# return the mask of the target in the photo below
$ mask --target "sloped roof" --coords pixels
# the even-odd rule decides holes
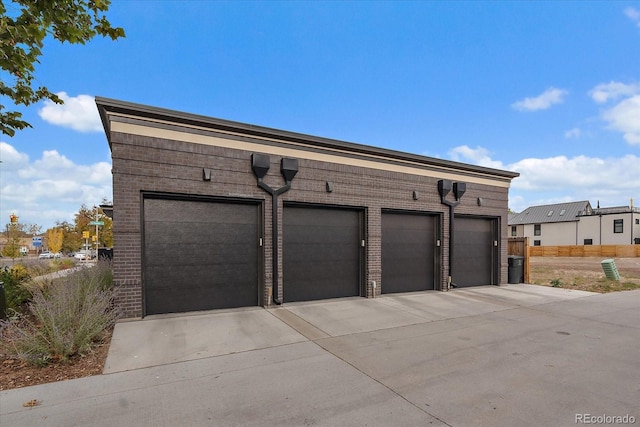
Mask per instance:
[[[579,221],[577,217],[591,211],[591,206],[589,201],[574,202],[536,206],[532,206],[517,214],[509,215],[508,221],[509,225],[535,224],[561,222]]]

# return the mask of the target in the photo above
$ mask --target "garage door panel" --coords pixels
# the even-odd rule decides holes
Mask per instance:
[[[434,289],[435,251],[435,220],[433,216],[411,214],[405,213],[390,213],[384,212],[382,218],[382,293],[389,293],[419,291]]]
[[[257,241],[259,234],[258,205],[217,202],[156,199],[145,199],[144,206],[145,231],[144,280],[146,314],[177,312],[258,305],[258,252]]]
[[[285,302],[315,300],[360,295],[360,215],[358,211],[342,209],[299,207],[286,207],[283,216],[283,292]]]
[[[493,243],[494,239],[493,232],[493,219],[481,218],[456,217],[454,232],[454,253],[452,281],[458,287],[476,286],[493,284]]]
[[[204,265],[219,264],[223,265],[236,262],[239,258],[241,263],[247,263],[243,260],[247,245],[239,242],[200,244],[196,243],[178,244],[170,243],[166,244],[154,242],[155,247],[151,248],[146,252],[147,265],[163,265],[167,263],[166,257],[174,258],[170,262],[178,265],[183,264]],[[257,242],[253,239],[253,245]]]

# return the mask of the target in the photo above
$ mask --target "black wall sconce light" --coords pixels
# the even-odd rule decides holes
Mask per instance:
[[[272,274],[273,279],[272,290],[274,304],[283,304],[278,292],[278,284],[279,280],[278,267],[278,260],[279,256],[278,247],[278,195],[283,194],[291,188],[291,183],[298,171],[298,160],[291,158],[281,158],[281,173],[285,180],[285,185],[278,189],[273,189],[262,181],[270,168],[270,156],[263,154],[252,154],[251,163],[252,161],[252,169],[257,179],[258,186],[272,196]]]
[[[327,181],[325,187],[325,189],[327,193],[331,193],[333,192],[333,188],[334,186],[333,182]]]
[[[418,200],[419,196],[418,192],[413,190],[412,195],[413,200]]]

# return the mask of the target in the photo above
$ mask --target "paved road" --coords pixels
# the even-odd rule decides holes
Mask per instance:
[[[280,308],[217,311],[187,316],[162,316],[116,325],[104,375],[0,392],[0,425],[15,426],[115,426],[305,426],[576,426],[576,420],[598,421],[598,417],[626,416],[640,426],[640,290],[603,295],[530,285],[511,285],[379,297],[375,300],[358,298],[293,304]],[[26,409],[22,404],[35,398],[40,405]]]

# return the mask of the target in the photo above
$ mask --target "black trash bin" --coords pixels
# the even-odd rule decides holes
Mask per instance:
[[[106,260],[111,261],[113,258],[113,248],[98,248],[98,260]]]
[[[510,255],[508,258],[508,283],[511,284],[524,283],[524,257],[520,256]]]

